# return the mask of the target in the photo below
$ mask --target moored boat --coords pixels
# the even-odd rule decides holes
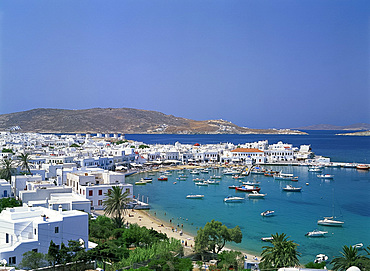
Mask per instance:
[[[315,263],[327,262],[329,258],[327,255],[323,254],[318,254],[315,259],[314,262]]]
[[[189,199],[203,199],[204,197],[204,195],[198,195],[200,194],[193,195],[195,194],[189,194],[191,195],[187,195],[186,198]]]
[[[358,164],[356,167],[356,169],[363,170],[369,170],[370,166],[365,164]]]
[[[245,185],[241,186],[234,188],[238,191],[247,192],[251,192],[255,191],[259,192],[261,189],[260,187]]]
[[[220,179],[223,177],[216,175],[214,175],[209,178],[211,179]]]
[[[227,203],[236,202],[242,202],[246,199],[242,197],[233,196],[229,196],[225,198],[224,197],[224,202],[229,202]]]
[[[321,174],[317,175],[318,178],[327,179],[333,179],[334,177],[334,175],[328,174]]]
[[[322,237],[329,232],[325,231],[313,230],[315,231],[307,232],[305,235],[309,237]]]
[[[330,226],[339,227],[343,225],[344,223],[343,221],[335,220],[334,221],[334,217],[324,217],[324,219],[320,220],[318,220],[317,224],[319,225],[326,226]]]
[[[293,192],[301,192],[302,187],[293,187],[292,185],[288,185],[282,189],[284,190],[282,191]]]
[[[168,177],[164,175],[163,175],[159,177],[158,176],[158,181],[167,181],[168,179]]]
[[[363,248],[364,244],[362,243],[358,243],[354,245],[352,245],[352,248],[356,248],[357,250],[361,250]]]
[[[263,237],[262,236],[261,241],[267,242],[271,242],[273,239],[272,235],[271,237]]]
[[[267,195],[265,194],[263,194],[256,191],[252,191],[252,193],[248,194],[248,197],[251,198],[263,198]]]

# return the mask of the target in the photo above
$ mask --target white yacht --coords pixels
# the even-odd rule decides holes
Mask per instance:
[[[322,237],[329,232],[325,231],[313,230],[315,231],[307,232],[305,235],[309,237]]]
[[[335,226],[339,227],[343,225],[345,223],[342,221],[334,220],[334,217],[324,217],[324,219],[320,220],[317,221],[318,225],[329,226]]]

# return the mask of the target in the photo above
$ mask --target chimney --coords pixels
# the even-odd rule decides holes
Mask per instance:
[[[62,213],[62,205],[59,205],[58,209],[60,214]]]

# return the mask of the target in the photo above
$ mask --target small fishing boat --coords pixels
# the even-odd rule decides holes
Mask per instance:
[[[275,180],[291,180],[294,176],[293,174],[281,173],[278,174],[273,176]]]
[[[265,194],[263,194],[256,191],[252,191],[252,193],[247,195],[249,196],[247,197],[252,198],[263,198],[267,195]]]
[[[272,235],[271,237],[263,237],[262,236],[261,241],[267,242],[271,242],[273,239]]]
[[[243,185],[246,185],[259,186],[260,182],[248,181],[246,182],[242,182]]]
[[[158,181],[167,181],[168,179],[168,177],[164,175],[163,175],[159,177],[158,176]]]
[[[244,179],[245,177],[244,176],[236,175],[231,178],[236,179]]]
[[[309,237],[322,237],[329,232],[325,231],[313,230],[315,231],[307,232],[305,235]]]
[[[332,226],[341,227],[344,223],[343,221],[335,220],[334,221],[334,217],[324,217],[324,219],[320,220],[318,220],[317,224],[319,225],[328,226]]]
[[[301,192],[302,187],[293,187],[292,185],[288,185],[282,189],[284,190],[282,191],[293,192]]]
[[[186,198],[189,199],[203,199],[204,197],[204,195],[202,195],[196,194],[198,195],[190,194],[192,195],[187,195]]]
[[[256,186],[242,185],[244,186],[240,186],[235,188],[237,191],[246,192],[251,192],[256,191],[258,192],[262,189],[261,188]]]
[[[363,243],[359,243],[351,246],[353,247],[351,248],[356,248],[357,250],[361,250],[363,248],[364,244]]]
[[[200,186],[208,186],[208,183],[206,182],[196,182],[195,185]]]
[[[365,164],[358,164],[356,167],[356,169],[363,170],[369,170],[370,168],[370,166]]]
[[[325,179],[333,179],[334,177],[334,175],[328,174],[321,174],[317,175],[318,178]]]
[[[233,185],[227,187],[230,189],[234,189],[238,187],[239,186]]]
[[[190,171],[190,174],[195,175],[199,175],[200,174],[199,171],[195,170]]]
[[[322,172],[322,168],[320,167],[312,167],[307,170],[310,172]]]
[[[196,178],[192,180],[194,181],[192,182],[202,182],[205,180],[200,178]]]
[[[206,181],[205,182],[212,185],[219,185],[220,183],[220,181],[212,180],[208,180]]]
[[[267,217],[272,216],[273,216],[275,212],[276,211],[271,210],[267,210],[263,212],[262,211],[261,216]]]
[[[224,197],[224,202],[230,203],[235,202],[242,202],[246,199],[242,197],[233,196],[229,196],[225,198]]]
[[[142,179],[139,181],[135,182],[135,185],[145,185],[148,183],[144,180]]]
[[[315,263],[327,262],[329,258],[327,255],[323,254],[318,254],[315,259],[314,262]]]

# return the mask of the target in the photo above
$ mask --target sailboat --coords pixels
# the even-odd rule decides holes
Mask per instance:
[[[318,225],[327,226],[341,227],[344,223],[343,221],[337,220],[333,217],[335,216],[330,216],[332,217],[325,217],[317,222]],[[333,204],[332,208],[334,213],[334,200],[333,200]],[[333,197],[334,199],[334,188],[333,190]]]

